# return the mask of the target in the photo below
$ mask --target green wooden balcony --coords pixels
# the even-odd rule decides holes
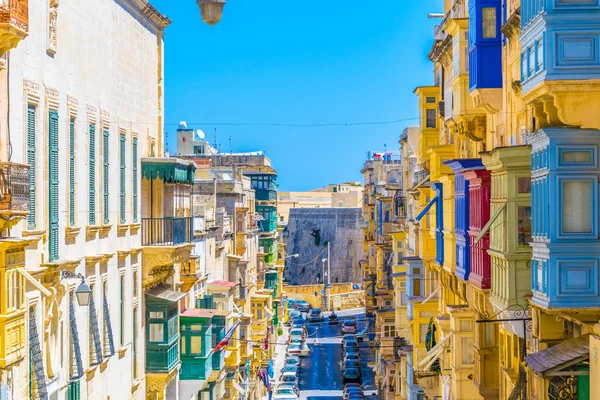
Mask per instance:
[[[256,188],[255,193],[256,200],[261,201],[276,201],[277,199],[277,192],[276,190],[266,189],[257,189]]]

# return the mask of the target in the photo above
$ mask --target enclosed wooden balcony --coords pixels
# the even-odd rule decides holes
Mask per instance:
[[[16,47],[18,43],[28,35],[28,0],[0,0],[0,55],[4,55],[9,50]]]
[[[11,162],[0,163],[0,229],[9,229],[15,224],[29,214],[30,189],[29,178],[29,165],[19,164]]]

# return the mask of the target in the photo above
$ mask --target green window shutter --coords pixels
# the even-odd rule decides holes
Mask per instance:
[[[75,166],[75,119],[71,118],[70,120],[69,133],[69,225],[74,227],[75,223],[75,171],[74,173]]]
[[[125,135],[120,135],[120,223],[123,224],[126,222],[126,212],[125,208],[126,204],[126,182],[125,184],[126,175],[125,171],[126,167],[125,155],[126,149],[126,139]]]
[[[58,207],[59,199],[59,181],[58,158],[59,149],[58,146],[58,113],[55,111],[49,111],[49,183],[49,216],[50,221],[49,244],[49,257],[50,261],[54,261],[58,259],[59,253],[58,249],[59,211]]]
[[[103,130],[103,221],[105,225],[109,223],[109,164],[109,130]]]
[[[96,192],[95,194],[96,187],[95,170],[96,166],[95,145],[95,125],[90,123],[89,130],[89,225],[96,225]]]
[[[133,212],[133,221],[135,224],[138,220],[138,139],[134,137],[132,148],[132,184],[133,188],[132,192]]]
[[[36,178],[36,146],[35,141],[36,137],[35,133],[36,113],[36,109],[33,105],[28,105],[27,116],[27,162],[30,166],[29,175],[30,195],[29,200],[29,213],[27,217],[27,229],[34,230],[36,226],[36,206],[35,202],[36,194],[35,190],[36,186],[35,184]]]

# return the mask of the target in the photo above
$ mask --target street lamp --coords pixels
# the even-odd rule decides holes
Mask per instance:
[[[223,9],[226,2],[225,0],[197,0],[197,4],[199,5],[201,14],[203,21],[209,25],[215,25],[221,21],[222,17]]]
[[[75,293],[79,306],[88,306],[92,291],[88,284],[87,284],[83,275],[79,273],[74,273],[64,269],[61,273],[61,279],[81,279],[81,283],[75,291]]]
[[[299,254],[291,254],[293,255],[288,255],[284,257],[284,259],[293,258],[299,258]]]

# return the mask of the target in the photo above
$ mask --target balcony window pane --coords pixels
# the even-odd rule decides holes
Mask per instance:
[[[474,352],[472,346],[473,339],[470,337],[463,337],[462,339],[461,337],[462,355],[462,364],[473,364],[474,362]]]
[[[426,102],[430,104],[436,103],[435,102],[435,97],[426,97]]]
[[[426,112],[426,127],[429,128],[436,128],[436,120],[437,114],[435,109],[427,109]]]
[[[423,344],[426,342],[426,337],[428,330],[428,324],[420,324],[419,327],[419,334],[420,332],[419,341],[422,345]]]
[[[164,314],[163,312],[151,311],[149,314],[149,318],[152,319],[162,319],[164,318]]]
[[[592,207],[593,201],[592,197],[593,193],[592,185],[592,181],[564,181],[562,184],[562,231],[566,233],[592,233]]]
[[[483,7],[482,10],[482,34],[483,38],[496,38],[497,36],[496,7]]]
[[[191,336],[190,339],[190,353],[194,355],[200,355],[202,346],[201,345],[201,336]]]
[[[152,342],[163,342],[164,340],[164,324],[160,323],[153,323],[149,324],[149,341]]]
[[[592,163],[592,151],[562,151],[561,153],[562,163]]]
[[[517,181],[518,191],[518,193],[522,194],[531,192],[531,179],[528,177],[519,177]]]
[[[531,240],[531,207],[527,206],[518,206],[518,243],[519,247],[528,247]]]

